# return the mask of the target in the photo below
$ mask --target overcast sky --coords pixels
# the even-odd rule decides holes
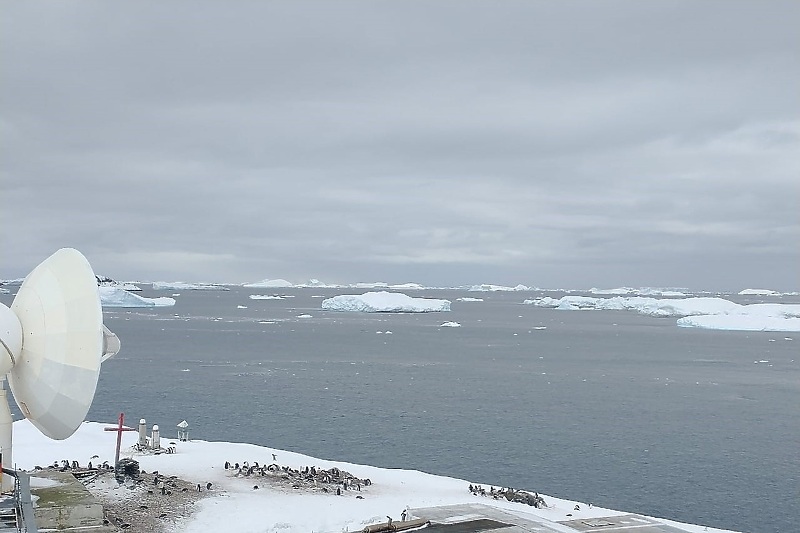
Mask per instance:
[[[408,2],[3,2],[0,20],[0,185],[0,279],[20,277],[61,246],[81,249],[98,273],[122,280],[249,282],[269,278],[347,283],[360,281],[417,282],[435,286],[483,283],[561,287],[651,286],[717,290],[800,288],[800,1],[472,2]]]

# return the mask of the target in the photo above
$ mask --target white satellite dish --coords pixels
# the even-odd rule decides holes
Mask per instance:
[[[86,258],[77,250],[65,248],[59,250],[36,267],[24,280],[10,308],[0,304],[0,438],[0,456],[3,466],[11,467],[12,421],[2,380],[7,376],[13,396],[21,411],[40,432],[53,439],[61,440],[71,436],[85,419],[95,394],[101,362],[116,354],[120,348],[119,339],[102,324],[102,310],[96,278]]]

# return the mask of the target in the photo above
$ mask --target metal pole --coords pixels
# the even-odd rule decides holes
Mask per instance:
[[[2,466],[10,468],[12,464],[12,435],[13,421],[7,397],[7,391],[4,386],[5,377],[0,377],[0,462],[2,462]],[[10,492],[14,487],[14,479],[4,478],[0,472],[0,492]]]
[[[121,444],[121,438],[123,429],[124,413],[120,413],[119,418],[119,423],[117,433],[117,439],[115,455],[115,461],[114,466],[116,471],[119,461],[120,452]]]

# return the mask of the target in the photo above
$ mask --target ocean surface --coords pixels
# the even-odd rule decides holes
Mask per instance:
[[[626,511],[754,533],[800,531],[800,333],[714,331],[676,327],[675,318],[653,318],[626,311],[561,311],[522,304],[526,298],[564,293],[522,292],[471,292],[456,290],[403,291],[413,297],[446,298],[452,302],[452,312],[416,314],[369,314],[320,311],[321,299],[339,294],[362,294],[360,289],[253,289],[234,287],[229,291],[141,291],[143,297],[176,296],[175,307],[140,309],[106,309],[104,322],[122,340],[122,351],[103,365],[96,398],[87,418],[112,423],[122,411],[131,425],[144,417],[170,438],[180,420],[188,420],[191,438],[245,442],[292,450],[321,458],[392,468],[414,469],[488,485],[514,487]],[[761,301],[798,303],[798,297],[731,297],[740,304]],[[281,294],[283,300],[250,300],[249,294]],[[457,321],[462,327],[440,327],[445,321]],[[456,301],[463,297],[484,298],[482,302]],[[13,296],[2,295],[8,306]]]

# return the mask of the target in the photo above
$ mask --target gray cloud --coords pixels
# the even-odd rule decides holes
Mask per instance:
[[[21,276],[59,246],[78,246],[101,273],[122,279],[251,281],[268,277],[338,281],[376,280],[438,284],[490,282],[550,286],[654,285],[733,290],[753,286],[792,290],[800,286],[799,216],[800,76],[796,56],[800,10],[795,2],[503,2],[443,2],[138,3],[122,6],[102,2],[8,3],[0,27],[3,78],[0,93],[3,264],[0,277]]]

